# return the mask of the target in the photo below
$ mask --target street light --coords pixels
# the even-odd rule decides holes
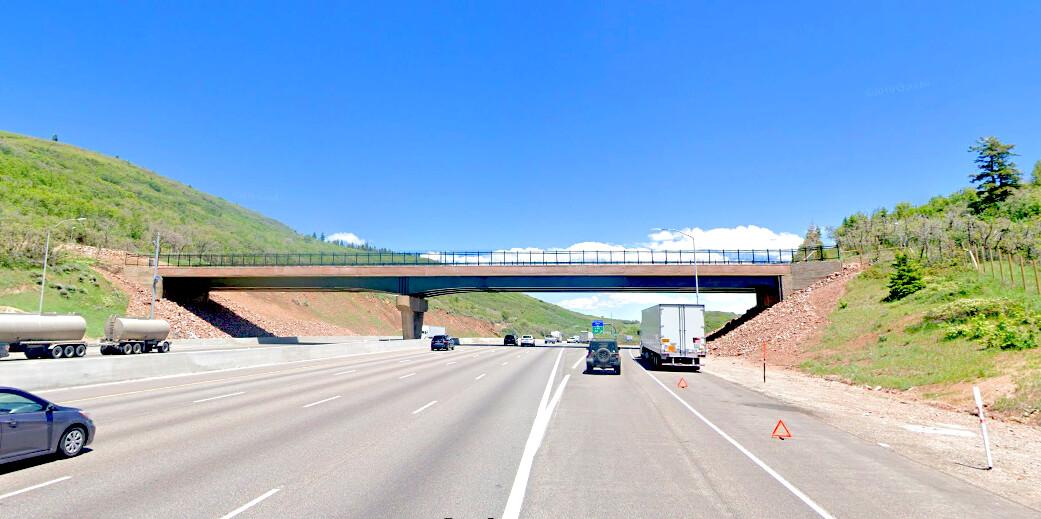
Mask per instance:
[[[47,267],[49,252],[49,242],[52,230],[65,223],[72,222],[79,222],[87,220],[83,217],[79,217],[60,221],[49,228],[47,231],[45,243],[45,252],[43,262],[43,266],[38,312],[41,316],[43,312],[44,292],[45,292]]]
[[[700,292],[699,285],[698,266],[696,244],[695,237],[692,235],[680,230],[669,228],[653,228],[652,231],[659,232],[663,231],[672,232],[684,235],[692,240],[692,248],[694,251],[694,268],[695,288],[696,304],[700,304]]]

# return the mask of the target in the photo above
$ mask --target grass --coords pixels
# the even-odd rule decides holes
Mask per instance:
[[[1024,306],[1031,315],[1041,314],[1041,298],[1019,288],[1008,287],[990,277],[957,267],[929,268],[926,272],[926,288],[899,301],[890,303],[881,302],[887,293],[886,284],[890,266],[882,264],[872,267],[850,282],[819,343],[807,349],[810,357],[801,364],[802,368],[817,375],[835,375],[854,383],[901,389],[928,386],[930,392],[940,396],[951,385],[1006,375],[1017,377],[1019,390],[999,404],[1007,408],[1035,408],[1041,404],[1041,350],[1006,351],[984,347],[975,340],[963,337],[948,338],[946,323],[935,323],[923,319],[928,313],[954,301],[973,299],[1005,299]]]
[[[87,321],[87,336],[93,338],[102,337],[104,323],[110,315],[125,315],[128,301],[124,294],[91,269],[87,261],[74,260],[48,270],[44,306],[44,311],[48,313],[78,313]],[[39,301],[39,270],[0,269],[0,306],[6,306],[33,313],[37,312]]]

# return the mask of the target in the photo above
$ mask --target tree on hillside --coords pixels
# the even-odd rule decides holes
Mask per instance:
[[[1020,184],[1020,173],[1011,157],[1016,155],[1011,152],[1015,145],[1005,144],[992,136],[979,139],[976,145],[970,147],[969,151],[977,154],[975,161],[978,171],[970,176],[971,182],[976,184],[978,199],[971,204],[973,211],[977,214],[981,214],[995,208],[1009,197]]]
[[[1041,159],[1035,162],[1032,172],[1032,183],[1035,185],[1041,186]]]
[[[896,301],[904,298],[913,293],[925,288],[921,268],[917,262],[913,260],[906,254],[902,253],[898,253],[892,265],[894,270],[890,276],[888,285],[889,289],[889,293],[885,300],[888,301]]]
[[[52,134],[51,140],[54,142],[58,142],[59,140],[58,135],[56,134]]]
[[[816,248],[822,246],[823,244],[821,237],[821,229],[814,224],[810,224],[800,248]]]

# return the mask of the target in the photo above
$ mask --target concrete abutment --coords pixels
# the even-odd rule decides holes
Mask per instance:
[[[421,339],[424,314],[429,308],[428,301],[424,298],[417,297],[406,295],[397,295],[396,305],[401,313],[402,325],[402,333],[403,339]]]

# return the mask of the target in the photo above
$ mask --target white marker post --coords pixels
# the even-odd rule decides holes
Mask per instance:
[[[987,458],[987,470],[993,469],[993,461],[991,451],[989,444],[989,437],[985,419],[984,408],[981,393],[978,386],[973,385],[973,392],[974,398],[977,406],[982,436]]]

